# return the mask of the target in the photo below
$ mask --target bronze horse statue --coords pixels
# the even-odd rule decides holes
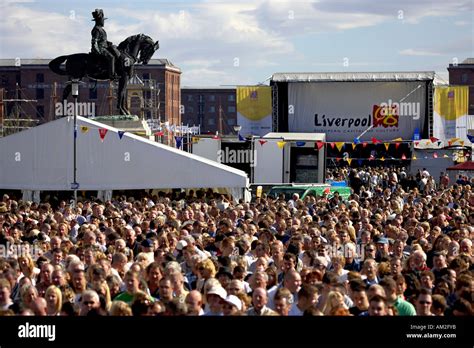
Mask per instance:
[[[127,85],[130,78],[133,74],[133,65],[137,63],[146,65],[159,47],[159,41],[154,42],[150,37],[143,34],[138,34],[127,38],[117,46],[120,56],[115,61],[115,71],[119,77],[119,87],[117,104],[120,114],[125,115],[129,114],[126,104],[125,95]],[[70,80],[80,80],[85,77],[94,80],[115,80],[109,74],[108,63],[105,57],[91,53],[78,53],[69,55],[60,56],[52,60],[49,64],[49,68],[57,74],[64,76],[68,76]],[[63,91],[63,99],[67,99],[72,89],[71,84],[68,84]]]

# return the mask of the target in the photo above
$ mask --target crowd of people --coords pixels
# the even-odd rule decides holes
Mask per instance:
[[[180,194],[160,192],[153,196],[147,193],[132,197],[120,196],[106,202],[84,199],[75,204],[54,200],[38,203],[16,200],[4,195],[0,204],[0,311],[1,315],[78,316],[202,316],[289,316],[468,316],[473,315],[474,286],[472,245],[474,237],[474,192],[468,179],[453,184],[444,174],[437,181],[425,170],[412,177],[403,169],[364,168],[360,169],[336,169],[328,173],[328,180],[347,180],[354,193],[347,199],[325,192],[321,197],[308,196],[302,199],[295,193],[289,201],[283,197],[256,196],[251,202],[235,202],[228,196],[204,190]]]

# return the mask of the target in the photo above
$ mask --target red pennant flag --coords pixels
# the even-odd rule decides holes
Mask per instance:
[[[368,145],[367,142],[363,142],[365,143],[362,143],[363,148],[364,148]]]
[[[433,154],[433,158],[438,158],[438,154],[436,152]]]
[[[337,163],[338,162],[341,161],[342,158],[336,158]]]
[[[164,134],[164,132],[162,131],[157,131],[159,132],[155,132],[154,135],[157,136],[163,136]]]
[[[407,159],[405,154],[403,154],[401,158],[402,160],[406,160]]]
[[[371,139],[371,140],[373,144],[381,143],[380,142],[380,141],[374,137]]]
[[[318,141],[315,143],[315,147],[316,147],[318,151],[322,149],[320,148],[323,148],[324,144],[322,141]]]
[[[322,192],[325,194],[329,194],[331,190],[330,187],[329,187],[325,188],[326,189]]]
[[[439,139],[435,137],[430,137],[430,141],[433,143],[437,142]]]
[[[399,149],[400,143],[396,142],[398,143],[395,143],[395,147],[397,151],[398,147]]]
[[[335,146],[335,143],[331,142],[330,145],[333,150]]]
[[[103,142],[108,131],[108,129],[100,128],[99,131],[99,135],[102,142]]]
[[[262,146],[269,141],[263,140],[259,140],[260,145]]]
[[[416,143],[415,141],[415,146],[418,146],[419,144],[418,140]]]
[[[370,155],[369,159],[370,160],[368,161],[373,160],[376,158],[372,155]]]

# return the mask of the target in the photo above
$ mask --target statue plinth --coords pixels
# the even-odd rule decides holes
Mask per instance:
[[[146,121],[141,119],[135,115],[112,115],[108,116],[99,116],[90,119],[99,122],[126,132],[132,133],[146,138],[154,141],[154,137],[151,129]]]

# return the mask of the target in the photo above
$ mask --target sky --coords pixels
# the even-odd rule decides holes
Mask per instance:
[[[0,0],[0,13],[4,14],[0,26],[0,58],[53,58],[59,55],[90,51],[90,32],[93,26],[91,12],[96,8],[102,8],[107,18],[105,25],[109,40],[117,45],[128,36],[143,32],[161,43],[153,58],[166,58],[182,70],[181,86],[239,85],[267,83],[272,74],[278,72],[340,72],[375,71],[435,71],[441,80],[448,80],[447,68],[449,64],[462,62],[465,58],[474,57],[474,0],[327,0],[311,1],[259,0],[245,1],[205,0],[150,1],[140,0],[127,1],[121,0],[67,0]]]

